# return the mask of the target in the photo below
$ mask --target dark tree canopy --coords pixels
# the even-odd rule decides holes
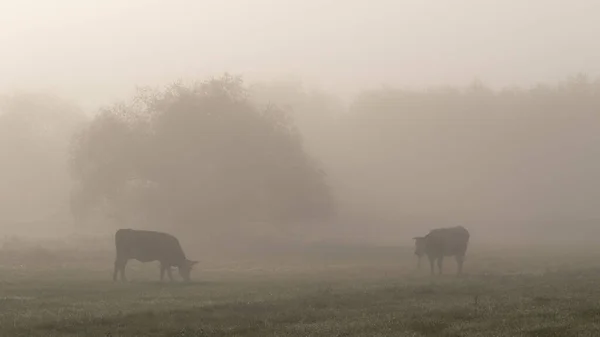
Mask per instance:
[[[138,221],[149,226],[180,226],[187,227],[229,225],[251,222],[268,222],[287,223],[309,221],[328,217],[334,209],[332,197],[324,174],[313,159],[303,149],[301,137],[289,116],[277,107],[260,108],[247,98],[245,87],[240,79],[228,75],[218,79],[186,85],[177,83],[163,90],[142,89],[130,104],[119,104],[103,110],[84,131],[74,139],[71,166],[73,175],[79,185],[72,201],[73,213],[81,220],[94,209],[111,214],[122,221]]]

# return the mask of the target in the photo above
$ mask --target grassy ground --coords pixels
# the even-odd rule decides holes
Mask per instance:
[[[448,275],[432,278],[424,271],[417,273],[410,248],[344,247],[314,247],[305,251],[232,259],[204,259],[194,274],[195,283],[157,283],[158,267],[154,264],[131,263],[127,270],[131,282],[114,284],[111,280],[112,251],[93,253],[81,251],[77,254],[39,249],[27,252],[4,251],[0,260],[0,336],[568,336],[600,336],[600,263],[600,252],[588,249],[509,249],[473,248],[465,265],[466,276],[454,278],[455,262],[448,259],[445,268]]]

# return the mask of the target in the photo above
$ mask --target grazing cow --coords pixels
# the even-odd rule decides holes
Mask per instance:
[[[424,237],[415,237],[415,254],[419,259],[418,265],[420,266],[421,257],[426,254],[430,262],[431,274],[434,275],[434,263],[437,259],[437,262],[440,276],[442,272],[443,257],[448,256],[454,256],[457,262],[457,275],[462,274],[464,259],[467,249],[470,236],[469,232],[461,225],[456,227],[434,229]]]
[[[177,267],[182,278],[186,281],[190,281],[190,275],[192,267],[198,262],[188,260],[185,255],[177,238],[169,234],[160,232],[142,230],[120,229],[115,233],[116,257],[114,268],[113,281],[116,281],[118,272],[120,271],[122,280],[125,281],[125,267],[129,259],[133,259],[143,262],[160,261],[160,279],[163,280],[165,271],[166,271],[171,281],[173,281],[171,270],[172,265]]]

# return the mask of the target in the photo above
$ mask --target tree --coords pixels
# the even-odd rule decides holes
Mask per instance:
[[[84,216],[98,207],[124,221],[140,221],[149,226],[161,227],[167,225],[190,227],[255,222],[288,223],[326,218],[332,214],[334,208],[331,194],[322,170],[304,150],[301,137],[288,114],[275,106],[261,111],[250,101],[241,79],[226,75],[221,78],[187,85],[176,83],[162,90],[142,89],[130,103],[115,105],[102,111],[85,130],[74,139],[71,165],[73,176],[81,188],[73,204],[75,213]]]
[[[36,93],[19,93],[0,97],[0,160],[2,167],[0,178],[0,219],[10,221],[33,220],[37,218],[45,218],[60,213],[68,216],[68,210],[64,206],[68,204],[70,181],[67,169],[69,142],[74,133],[88,120],[77,106],[55,96]]]
[[[574,236],[570,223],[587,223],[588,229],[597,228],[596,221],[600,216],[597,205],[600,195],[600,82],[578,75],[556,85],[546,85],[528,89],[492,90],[476,82],[467,88],[419,90],[384,89],[368,91],[358,96],[341,122],[344,139],[338,153],[348,163],[337,170],[340,179],[356,193],[345,193],[339,202],[342,209],[347,204],[358,205],[373,217],[387,217],[389,222],[400,230],[410,229],[419,232],[422,228],[457,223],[479,228],[488,235],[506,235],[523,236],[527,232],[548,234],[549,223]],[[583,233],[583,225],[577,228]]]

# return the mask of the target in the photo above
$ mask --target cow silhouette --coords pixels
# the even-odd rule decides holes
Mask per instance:
[[[192,261],[187,259],[178,239],[172,235],[165,233],[153,231],[126,229],[118,229],[115,235],[116,255],[114,266],[113,282],[117,280],[118,273],[120,272],[122,281],[126,281],[125,272],[125,266],[130,259],[134,259],[142,262],[160,261],[160,280],[163,281],[165,272],[167,272],[169,279],[173,282],[173,277],[171,271],[171,267],[177,267],[180,275],[186,282],[190,280],[190,275],[192,268],[198,261]]]
[[[443,260],[445,256],[454,256],[457,262],[457,275],[462,275],[463,265],[470,237],[469,231],[460,225],[456,227],[440,228],[432,230],[426,235],[422,237],[415,237],[415,253],[418,257],[418,267],[420,268],[421,259],[423,255],[427,255],[430,265],[431,274],[434,275],[434,265],[437,260],[438,271],[441,276],[442,272]]]

